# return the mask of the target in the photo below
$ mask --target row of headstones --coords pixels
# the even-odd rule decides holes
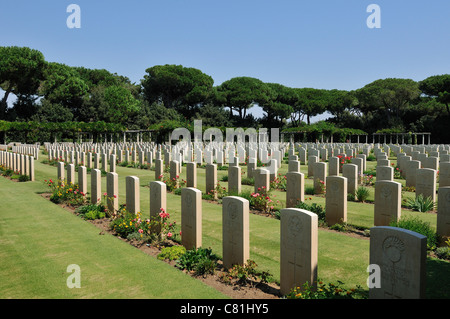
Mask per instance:
[[[370,289],[370,298],[423,298],[425,281],[426,237],[413,232],[392,227],[377,226],[371,229],[370,265],[379,265],[381,272],[381,284]],[[289,207],[281,210],[280,269],[280,286],[282,294],[286,294],[294,287],[301,286],[306,282],[315,283],[317,278],[318,234],[318,221],[315,213]],[[223,265],[228,268],[235,264],[243,264],[250,258],[249,227],[249,202],[244,198],[229,196],[223,199],[222,214],[223,240],[222,238]],[[185,187],[181,193],[181,223],[182,245],[189,249],[202,247],[202,214],[201,191],[192,187]],[[377,182],[375,203],[380,205],[376,211],[380,211],[381,218],[385,221],[393,216],[385,216],[389,207],[398,206],[401,190],[397,182],[383,181]],[[346,178],[337,176],[328,176],[328,185],[333,191],[327,193],[327,215],[333,208],[345,206]],[[150,217],[157,216],[162,208],[166,211],[166,185],[162,182],[150,182]],[[139,178],[134,176],[126,176],[126,206],[129,211],[135,213],[140,212],[140,191]],[[107,200],[109,209],[114,210],[118,209],[118,174],[110,172],[107,176]],[[101,171],[94,168],[91,172],[91,201],[96,204],[101,198]],[[290,190],[295,192],[295,177],[302,179],[303,174],[298,172],[288,172],[287,177]],[[448,225],[450,206],[450,187],[442,188],[444,192],[440,198],[447,198],[446,216]],[[58,172],[59,178],[63,177],[64,163],[60,163]],[[83,166],[78,176],[86,181],[85,169]],[[70,164],[68,170],[73,171],[74,165]],[[375,226],[379,219],[375,218]],[[392,201],[396,196],[397,202]],[[302,194],[301,189],[296,192]],[[81,186],[83,181],[78,180]],[[69,172],[68,179],[72,177]]]
[[[444,156],[443,162],[450,151],[450,145],[434,145],[430,146],[400,145],[386,144],[382,145],[378,144],[358,144],[346,143],[342,144],[332,143],[323,143],[315,144],[309,143],[301,144],[297,143],[293,144],[291,142],[290,147],[291,152],[298,152],[301,163],[307,163],[308,156],[317,156],[320,160],[325,161],[332,156],[337,156],[338,154],[355,157],[360,152],[368,157],[372,148],[376,157],[380,154],[389,157],[392,151],[396,157],[403,150],[408,156],[412,156],[414,154],[424,154],[428,153],[428,156],[435,157]]]
[[[315,164],[314,179],[314,187],[316,193],[324,193],[323,187],[326,186],[326,190],[325,194],[326,200],[325,208],[326,214],[326,221],[329,225],[333,225],[337,223],[345,223],[347,220],[347,196],[351,193],[355,195],[358,177],[356,164],[343,164],[343,176],[333,175],[327,176],[326,171],[327,163],[320,162]],[[402,185],[398,182],[388,179],[384,180],[376,178],[375,186],[374,219],[374,226],[388,226],[392,220],[397,221],[401,218],[401,203]],[[450,185],[445,186],[440,186],[438,193],[437,231],[440,236],[446,237],[450,236]],[[290,171],[286,173],[286,207],[289,208],[295,207],[299,202],[303,202],[305,190],[304,183],[305,175],[297,171]],[[431,170],[434,174],[429,174],[430,169],[420,169],[418,172],[422,187],[418,188],[417,192],[427,195],[432,193],[429,192],[428,185],[434,185],[434,192],[436,192],[435,183],[435,171]],[[315,182],[319,180],[324,183]],[[388,168],[392,171],[392,166]]]
[[[315,193],[324,193],[324,187],[327,187],[326,197],[327,209],[327,222],[331,225],[347,221],[347,194],[355,194],[360,180],[359,169],[356,164],[343,164],[342,169],[342,177],[336,172],[327,176],[327,163],[317,162],[314,167],[314,185]],[[374,220],[376,226],[388,226],[391,220],[399,220],[401,213],[401,184],[393,181],[393,167],[381,166],[377,172],[377,181],[375,185],[375,201]],[[300,173],[300,162],[295,160],[295,156],[289,162],[286,191],[286,207],[295,207],[299,201],[304,201],[304,174]],[[254,191],[263,190],[269,191],[271,182],[275,176],[268,169],[258,168],[249,161],[247,173],[254,177]],[[417,193],[426,196],[436,193],[435,174],[428,174],[431,169],[420,169],[418,173],[422,187],[418,187]],[[450,236],[450,231],[445,221],[448,214],[445,202],[447,189],[443,187],[450,185],[442,184],[439,189],[442,194],[438,214],[442,218],[438,219],[440,235],[445,236]],[[228,189],[229,193],[239,194],[241,190],[241,167],[235,164],[228,167]],[[206,191],[213,190],[217,184],[217,164],[206,164]],[[187,163],[186,169],[187,187],[197,187],[197,163]],[[178,161],[171,161],[170,170],[170,178],[176,178],[180,174]],[[385,179],[381,176],[383,169],[387,171]],[[443,168],[449,168],[450,166],[444,163]],[[435,185],[430,191],[428,185]],[[159,165],[162,171],[162,160]],[[432,199],[435,201],[435,194]],[[276,167],[276,162],[272,166]]]
[[[107,172],[108,168],[108,160],[109,162],[111,171],[115,172],[115,165],[113,171],[112,169],[113,165],[121,162],[138,163],[142,165],[147,164],[151,166],[153,161],[153,151],[140,151],[138,154],[135,150],[130,152],[119,150],[118,153],[112,152],[113,153],[106,152],[102,153],[66,150],[58,150],[48,149],[48,160],[63,160],[68,163],[72,163],[77,166],[82,165],[92,168],[101,169]]]
[[[264,189],[269,192],[270,186],[270,182],[276,178],[277,166],[277,161],[273,158],[270,162],[270,166],[273,167],[273,170],[262,168],[258,168],[256,161],[248,161],[247,166],[247,177],[254,178],[254,185],[255,193],[259,189]],[[237,157],[235,157],[228,167],[228,192],[231,193],[239,194],[241,191],[242,168],[239,166]],[[218,184],[217,174],[218,164],[205,164],[205,178],[206,192],[208,193],[215,190]],[[197,188],[197,171],[198,165],[194,162],[188,162],[186,165],[186,186]],[[173,180],[177,180],[181,172],[181,167],[179,161],[172,160],[170,162],[169,177]],[[159,159],[155,159],[155,179],[158,180],[163,173],[164,167],[163,160]]]
[[[4,151],[0,151],[0,165],[4,166],[8,169],[10,169],[22,175],[27,175],[31,181],[35,181],[34,162],[34,157],[32,156],[21,154]]]
[[[302,177],[294,178],[292,173],[300,173],[300,165],[299,161],[291,160],[289,166],[288,179],[286,196],[287,204],[290,205],[295,202],[304,200],[304,187],[303,174],[297,175]],[[249,161],[248,175],[251,171],[251,176],[255,178],[254,188],[255,192],[259,189],[264,189],[268,191],[270,187],[270,182],[277,175],[271,174],[269,170],[262,168],[257,169],[255,163]],[[355,194],[359,179],[357,164],[343,164],[343,177],[345,178],[346,190],[342,195],[346,203],[346,194],[349,193]],[[420,169],[418,172],[422,187],[418,188],[417,193],[421,193],[427,196],[431,196],[435,199],[436,186],[435,185],[435,172],[431,170],[433,174],[429,174],[430,169]],[[314,164],[314,187],[316,193],[323,193],[323,187],[328,184],[328,180],[326,172],[327,163],[319,162]],[[241,189],[241,169],[237,164],[232,164],[229,168],[228,191],[231,193],[240,193]],[[206,167],[206,191],[214,190],[217,185],[217,164],[208,164]],[[189,162],[186,167],[187,171],[186,176],[187,182],[186,187],[197,187],[197,163]],[[170,161],[170,179],[177,179],[180,174],[180,164],[176,161]],[[159,179],[163,171],[163,162],[160,158],[155,161],[155,179]],[[389,174],[390,178],[384,179],[378,176],[376,181],[392,181],[392,167],[379,167],[380,170],[385,169],[390,172]],[[68,165],[68,176],[74,176],[74,165]],[[391,213],[386,213],[385,216],[398,216],[399,211]],[[328,195],[334,191],[333,187],[329,188]],[[338,176],[337,171],[334,175],[330,174],[329,176]],[[343,202],[339,207],[346,207]],[[61,168],[58,172],[64,169],[63,163]],[[73,177],[68,179],[73,183]],[[339,214],[344,216],[347,212]],[[272,166],[276,167],[276,162]],[[58,173],[59,178],[62,173]],[[398,200],[398,205],[400,205],[400,200]],[[339,218],[333,220],[339,221]],[[449,166],[443,165],[444,168]],[[113,159],[110,163],[114,163]]]
[[[283,155],[286,150],[287,144],[281,144],[271,149],[269,142],[265,144],[247,143],[212,143],[204,145],[203,143],[192,143],[188,144],[178,143],[175,146],[159,144],[153,146],[147,142],[144,146],[137,144],[132,146],[119,144],[113,145],[92,146],[91,144],[79,146],[70,143],[66,145],[45,143],[45,147],[49,153],[49,159],[59,158],[64,157],[65,161],[73,162],[77,160],[70,152],[88,152],[111,155],[109,154],[116,154],[119,162],[126,161],[144,164],[145,158],[151,166],[152,158],[156,157],[157,150],[163,155],[166,167],[172,159],[182,162],[187,162],[194,161],[199,164],[216,162],[219,166],[230,162],[237,155],[240,163],[246,162],[247,153],[250,158],[257,158],[266,163],[271,158],[277,159],[280,166]],[[126,153],[122,158],[122,152]]]
[[[20,144],[22,145],[12,146],[11,147],[11,151],[15,153],[22,154],[30,156],[33,156],[37,161],[39,158],[39,154],[40,146],[35,144]]]
[[[435,200],[437,171],[440,169],[440,186],[449,186],[450,173],[449,172],[449,155],[442,155],[440,165],[437,157],[425,157],[422,158],[426,163],[422,165],[419,160],[415,160],[401,152],[398,156],[398,167],[401,169],[402,175],[406,180],[406,186],[413,186],[419,188],[416,194],[422,194],[427,197],[434,193],[433,198]],[[377,181],[384,180],[393,180],[394,174],[394,169],[391,165],[390,161],[384,152],[377,152]],[[313,176],[316,183],[318,178],[321,181],[325,181],[325,163],[319,161],[319,157],[313,155],[308,157],[308,176]],[[353,176],[354,167],[346,165],[340,165],[341,158],[337,157],[330,157],[328,160],[328,175],[338,175],[341,171],[344,175]],[[361,178],[366,166],[366,158],[365,154],[359,154],[355,157],[351,158],[351,162],[357,166],[358,181],[361,182]],[[354,193],[353,178],[351,178],[350,192]],[[317,192],[320,185],[316,184],[315,188]],[[347,173],[343,172],[345,166]],[[291,154],[290,158],[296,156]]]
[[[441,170],[444,164],[450,162],[450,155],[442,155],[440,158],[436,157],[415,157],[409,156],[404,153],[400,153],[397,157],[397,166],[401,169],[401,173],[402,177],[406,179],[407,186],[415,186],[415,171],[420,168],[425,168],[432,169],[436,171]]]
[[[338,158],[330,158],[328,163],[318,162],[316,157],[311,169],[314,177],[314,188],[316,193],[321,193],[325,184],[327,188],[327,202],[329,206],[327,217],[329,223],[333,224],[342,220],[346,221],[346,192],[341,189],[346,185],[347,193],[355,194],[363,163],[357,164],[346,164],[342,165],[343,177],[348,180],[340,179],[333,181],[333,185],[329,185],[333,180],[326,175],[326,167],[329,166],[328,175],[333,176],[338,176]],[[394,182],[393,175],[394,168],[390,166],[389,160],[382,158],[377,160],[377,175],[375,187],[375,225],[388,225],[392,219],[399,220],[401,211],[401,184]],[[450,183],[450,162],[442,162],[440,167],[439,192],[440,196],[437,225],[439,235],[446,237],[450,236],[449,214],[450,198],[448,194]],[[421,168],[417,162],[414,170],[410,171],[408,181],[414,177],[416,189],[416,197],[420,194],[426,197],[431,196],[433,201],[436,201],[436,170],[428,168]],[[299,192],[298,188],[304,189],[304,177],[299,173],[293,173],[290,165],[287,175],[287,190],[286,199],[287,207],[294,207],[297,202],[304,200],[303,190]],[[387,156],[382,152],[374,152],[378,155]],[[340,184],[341,191],[337,191],[336,186]],[[361,161],[353,157],[352,162]],[[382,189],[377,192],[377,186]],[[298,168],[299,163],[294,161]],[[335,209],[330,209],[332,205]],[[341,196],[336,197],[337,193]]]
[[[423,298],[424,284],[424,260],[426,256],[426,237],[414,233],[391,227],[375,227],[371,229],[370,263],[380,265],[382,273],[380,287],[369,290],[371,298],[399,297],[408,298]],[[280,292],[287,295],[293,287],[301,286],[306,282],[315,283],[317,279],[318,257],[318,220],[317,215],[305,210],[293,208],[281,209],[280,266]],[[222,250],[224,267],[229,268],[236,264],[242,265],[250,259],[249,220],[249,201],[243,198],[232,196],[223,198],[222,209]],[[189,187],[181,189],[181,243],[187,250],[202,247],[202,210],[201,191],[195,188]],[[150,183],[150,217],[157,217],[162,207],[166,211],[166,184],[156,181]],[[140,191],[139,178],[132,176],[126,176],[126,206],[129,211],[135,213],[140,212]],[[114,210],[118,209],[118,173],[107,173],[107,185],[108,207]],[[92,174],[92,187],[96,194],[101,194],[100,170],[93,169]],[[390,273],[395,261],[396,270],[407,270],[407,278],[403,277],[399,284],[398,278],[390,278],[383,274]],[[92,195],[92,203],[96,202],[96,195]],[[386,241],[390,243],[398,246],[387,246]],[[397,260],[391,260],[393,255]],[[394,255],[398,252],[401,256]]]
[[[362,173],[365,169],[366,159],[364,154],[359,154],[357,158],[352,158],[352,162],[357,166],[357,178],[354,177],[355,167],[348,164],[343,165],[339,165],[340,158],[336,157],[330,157],[328,164],[328,175],[338,175],[342,171],[344,176],[349,179],[349,192],[354,193],[358,184],[361,180]],[[182,168],[181,161],[170,161],[164,160],[164,166],[160,158],[161,154],[157,151],[157,158],[155,168],[155,179],[159,178],[163,172],[163,167],[171,166],[171,178],[178,176]],[[315,189],[319,192],[319,188],[318,179],[325,182],[325,171],[323,168],[325,163],[316,164],[318,160],[317,157],[312,157],[308,163],[308,175],[313,176],[318,176],[315,179]],[[234,160],[230,164],[229,172],[231,189],[240,192],[240,171],[231,167],[237,166],[238,158],[234,156]],[[377,180],[393,180],[393,170],[390,166],[383,167],[388,164],[380,163],[380,161],[390,161],[382,158],[378,160],[380,165],[379,172],[377,172]],[[98,153],[88,153],[87,167],[99,169],[101,164]],[[189,185],[196,185],[196,176],[195,169],[192,163],[187,163],[188,169],[187,180]],[[300,164],[295,155],[291,155],[289,163],[289,171],[299,171]],[[279,166],[277,159],[269,161],[271,167],[270,180],[273,180],[276,176],[276,171]],[[251,158],[248,160],[248,169],[247,171],[248,177],[253,177],[253,172],[256,168],[256,160]],[[115,173],[115,154],[110,154],[110,171]],[[107,154],[102,154],[102,170],[107,172]],[[75,166],[79,158],[78,153],[75,151]],[[81,162],[84,163],[85,153],[81,152]],[[173,167],[172,163],[178,163],[178,167]],[[255,189],[262,186],[255,183]],[[66,154],[74,155],[70,151]],[[151,161],[151,153],[149,157]],[[445,177],[445,169],[443,174]],[[141,156],[141,162],[143,157]]]
[[[125,151],[129,151],[134,150],[139,151],[145,149],[154,149],[157,145],[153,142],[131,143],[85,143],[44,143],[44,146],[47,151],[51,150],[70,151],[101,153],[106,153],[110,154],[114,152],[118,153],[120,150]]]
[[[370,229],[371,234],[369,251],[370,261],[370,270],[375,266],[380,270],[374,284],[368,280],[369,288],[369,299],[414,298],[425,298],[426,272],[426,237],[415,232],[394,227],[384,226],[376,226]],[[304,283],[313,283],[313,287],[317,288],[318,254],[318,215],[305,210],[294,208],[281,209],[280,226],[281,230],[280,253],[280,289],[282,294],[287,294],[293,287],[302,287]]]
[[[371,229],[370,263],[381,265],[384,275],[390,271],[391,252],[385,250],[396,249],[386,245],[385,241],[389,240],[400,246],[400,260],[395,259],[397,269],[405,269],[410,270],[408,278],[401,278],[408,281],[405,285],[399,284],[392,286],[398,279],[387,280],[382,275],[380,288],[370,289],[371,298],[399,297],[410,298],[424,298],[425,273],[424,262],[426,255],[426,237],[419,234],[392,227],[376,227]],[[318,254],[318,222],[317,215],[307,211],[293,208],[281,210],[280,267],[280,292],[285,295],[294,287],[301,286],[307,282],[313,283],[317,280]],[[229,268],[236,264],[242,265],[250,259],[249,220],[249,203],[246,199],[234,196],[228,196],[223,199],[222,206],[222,250],[224,267]],[[202,210],[201,191],[195,188],[182,188],[181,197],[181,243],[187,250],[202,247]],[[159,213],[161,207],[166,210],[166,188],[163,182],[150,182],[150,216],[154,216]],[[139,178],[128,175],[126,183],[127,207],[139,212]],[[114,198],[113,192],[107,195]],[[417,288],[411,289],[410,284]]]
[[[342,147],[338,147],[336,145],[332,146],[323,146],[318,148],[314,146],[310,146],[309,148],[301,147],[298,148],[298,154],[299,158],[302,163],[308,163],[311,157],[316,157],[318,161],[327,161],[331,157],[343,156],[344,157],[355,157],[358,155],[361,148],[356,148],[348,146]],[[363,153],[359,155],[369,156],[370,152],[370,147],[366,147],[362,149]],[[289,155],[295,155],[295,148],[291,148]]]
[[[426,247],[426,237],[410,231],[382,225],[389,225],[390,221],[400,219],[401,211],[401,184],[393,181],[378,181],[375,185],[374,226],[371,230],[370,249],[370,264],[378,265],[381,269],[381,284],[370,291],[370,296],[374,298],[424,298]],[[327,178],[328,189],[326,195],[326,220],[328,224],[341,223],[346,221],[346,177],[331,176]],[[446,238],[450,238],[450,187],[441,187],[439,191],[439,197],[437,221],[437,234]],[[301,184],[303,180],[303,174],[295,172],[287,172],[288,192],[292,202],[286,207],[293,207],[301,195],[301,190],[295,192],[290,186]],[[296,263],[294,256],[286,267],[302,271],[305,267],[305,263]],[[287,228],[302,222],[293,219],[285,224]],[[314,282],[315,274],[308,273],[306,278]],[[309,225],[311,217],[304,213],[307,220],[304,224]],[[295,236],[291,236],[290,244],[294,246]],[[305,240],[313,242],[317,241],[316,237],[310,240],[309,237]],[[298,251],[305,251],[304,246],[300,246]],[[283,225],[284,215],[282,210],[281,220]],[[318,264],[316,258],[311,266]],[[312,256],[317,256],[317,252],[313,251]],[[283,283],[283,270],[280,277]],[[309,228],[306,232],[310,235]],[[310,266],[309,262],[306,267]]]

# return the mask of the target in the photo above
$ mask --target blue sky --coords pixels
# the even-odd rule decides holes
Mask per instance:
[[[393,77],[408,78],[418,81],[432,75],[450,73],[450,0],[419,1],[415,0],[320,0],[312,1],[290,0],[269,1],[261,0],[222,1],[208,0],[135,0],[125,1],[75,0],[3,1],[0,13],[1,46],[26,46],[42,51],[47,61],[64,63],[68,65],[104,69],[129,77],[132,82],[139,83],[148,67],[163,64],[178,64],[199,69],[213,78],[216,85],[236,76],[251,76],[266,82],[275,82],[288,86],[351,90],[359,88],[377,79]],[[66,8],[73,3],[81,7],[81,29],[69,29],[66,24],[67,16]],[[367,5],[374,3],[381,7],[381,29],[369,29],[365,21],[370,14],[366,11]]]

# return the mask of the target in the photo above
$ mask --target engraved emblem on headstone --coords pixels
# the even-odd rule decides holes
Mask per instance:
[[[392,236],[386,238],[383,243],[383,250],[389,260],[395,263],[401,260],[402,254],[405,249],[404,243],[398,238],[396,237],[392,237]]]
[[[391,196],[392,192],[391,188],[389,187],[382,187],[381,192],[382,196],[385,198],[387,198]]]
[[[289,219],[288,234],[289,238],[296,238],[299,233],[302,229],[303,226],[299,217],[295,216],[291,216]]]
[[[191,208],[192,206],[192,198],[191,194],[187,193],[185,196],[186,204],[187,208]]]

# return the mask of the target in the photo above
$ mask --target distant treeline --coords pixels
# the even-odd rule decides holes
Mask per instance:
[[[74,67],[59,63],[46,61],[41,51],[25,47],[0,47],[0,88],[5,92],[0,99],[0,120],[9,122],[62,123],[103,123],[116,124],[126,130],[151,129],[164,136],[170,127],[190,127],[195,119],[201,119],[204,127],[230,127],[277,128],[288,130],[307,127],[312,117],[328,112],[333,116],[326,121],[336,129],[353,129],[370,134],[381,130],[397,132],[431,132],[433,143],[450,143],[450,131],[447,127],[450,119],[450,74],[434,75],[418,82],[410,79],[394,78],[380,79],[352,91],[311,88],[293,88],[275,83],[267,83],[255,78],[242,76],[230,79],[216,86],[212,77],[197,69],[180,65],[158,65],[149,67],[140,83],[132,83],[129,78],[103,69],[89,69],[82,66]],[[264,113],[263,118],[256,118],[247,111],[255,105],[260,106]],[[7,102],[12,93],[17,98],[10,108]]]

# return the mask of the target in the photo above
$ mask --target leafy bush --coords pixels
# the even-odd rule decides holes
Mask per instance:
[[[319,280],[316,282],[317,289],[312,285],[306,283],[301,287],[296,287],[292,289],[290,293],[286,295],[286,299],[362,299],[367,298],[367,294],[359,285],[355,288],[351,289],[345,289],[342,282],[339,280],[337,284],[331,283],[325,284],[323,281]]]
[[[431,196],[427,197],[426,197],[421,194],[420,194],[413,198],[407,198],[406,201],[406,206],[416,211],[423,212],[427,212],[435,209],[436,207],[436,203],[432,200]]]
[[[374,176],[375,175],[369,174],[363,174],[362,177],[362,185],[367,186],[371,186],[375,185]]]
[[[365,202],[368,198],[370,194],[369,189],[365,187],[361,186],[357,189],[356,193],[356,197],[359,202]]]
[[[79,207],[76,211],[81,217],[88,220],[101,219],[105,217],[107,211],[106,207],[102,204],[90,204]]]
[[[158,177],[158,179],[166,184],[167,190],[167,191],[171,192],[179,188],[181,188],[185,186],[187,182],[187,181],[183,179],[182,178],[180,182],[180,177],[178,174],[176,177],[170,178],[168,172],[164,172],[163,174]]]
[[[219,279],[223,282],[229,284],[235,284],[246,285],[248,284],[253,285],[253,282],[256,281],[267,283],[272,276],[269,272],[263,271],[257,271],[257,264],[253,260],[249,260],[243,265],[235,265],[230,269],[229,269],[227,273],[222,274]]]
[[[318,215],[318,219],[321,221],[325,221],[325,209],[320,205],[315,203],[309,204],[308,204],[305,202],[300,202],[294,207],[297,208],[304,209],[308,211],[312,212]]]
[[[179,259],[182,255],[186,253],[186,251],[185,247],[176,245],[174,246],[166,247],[162,248],[161,252],[157,255],[157,258],[161,260],[175,260]]]
[[[397,227],[413,231],[423,235],[427,237],[427,249],[431,250],[435,249],[438,241],[438,236],[432,228],[429,223],[423,221],[416,217],[412,217],[406,218],[402,217],[398,222],[391,222],[389,226]]]
[[[241,184],[244,185],[254,185],[254,178],[244,177],[241,180]]]
[[[351,193],[348,193],[347,196],[347,201],[356,201],[356,197],[355,194]]]
[[[196,275],[213,274],[217,265],[218,257],[212,253],[212,249],[208,248],[200,248],[188,250],[183,254],[179,258],[176,265],[181,270],[193,271]]]
[[[402,179],[401,172],[402,172],[398,166],[393,163],[390,165],[393,167],[394,171],[394,179]]]
[[[365,175],[372,176],[376,176],[376,170],[367,170],[362,173]]]
[[[409,192],[414,192],[416,191],[414,186],[402,186],[402,191]]]
[[[275,179],[270,182],[270,189],[275,189],[279,190],[286,191],[287,183],[287,179],[285,175],[281,176],[281,173],[278,173],[278,175]]]
[[[450,247],[438,247],[435,252],[439,259],[445,259],[450,260]]]
[[[64,181],[59,181],[55,183],[51,178],[49,181],[45,180],[45,181],[50,189],[52,194],[50,198],[51,201],[58,204],[61,203],[65,203],[74,206],[79,206],[85,204],[86,200],[86,194],[82,193],[78,188],[78,184],[67,183]]]
[[[29,176],[27,175],[20,175],[18,179],[19,182],[26,182],[30,180]]]
[[[280,210],[274,210],[272,213],[275,218],[276,219],[280,220],[281,218],[281,214]]]
[[[263,212],[269,212],[273,210],[273,200],[272,200],[267,192],[262,191],[261,193],[257,192],[258,193],[251,193],[249,201],[250,207]]]
[[[13,172],[13,170],[11,169],[7,169],[3,171],[3,176],[9,177],[12,176]]]
[[[331,226],[330,227],[331,230],[335,230],[341,232],[347,232],[349,229],[349,227],[347,223],[337,223]]]
[[[228,193],[225,187],[222,187],[219,182],[218,182],[215,189],[210,191],[205,194],[202,195],[202,198],[208,200],[215,200],[217,197],[217,200],[219,200],[228,195]]]
[[[312,186],[305,186],[305,195],[314,195],[315,193],[314,187]]]
[[[142,240],[148,240],[158,244],[163,242],[167,239],[175,239],[177,235],[175,231],[176,222],[169,222],[170,215],[161,208],[161,212],[158,216],[143,220],[140,212],[134,214],[126,210],[125,206],[122,206],[112,217],[112,222],[110,223],[110,227],[115,233],[123,238],[127,238],[131,233],[139,233]]]
[[[143,232],[150,228],[149,224],[151,224],[149,220],[144,221],[140,220],[140,214],[134,214],[128,211],[122,206],[118,211],[116,216],[113,219],[109,227],[116,232],[119,236],[123,238],[127,238],[131,234],[137,232],[143,234]]]
[[[132,241],[144,242],[147,238],[147,236],[142,233],[138,232],[135,232],[128,234],[126,237],[127,240]]]

